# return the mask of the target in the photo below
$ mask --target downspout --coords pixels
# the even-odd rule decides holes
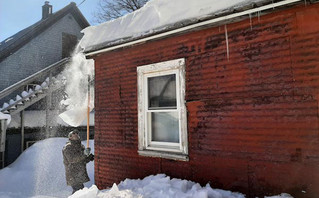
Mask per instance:
[[[204,26],[208,26],[218,22],[220,22],[251,14],[254,13],[259,13],[262,11],[270,9],[274,9],[274,8],[302,1],[303,0],[286,0],[279,2],[270,4],[256,8],[251,9],[236,13],[225,16],[220,17],[205,21],[201,22],[191,25],[173,30],[148,37],[125,43],[111,47],[91,52],[87,53],[85,53],[86,56],[90,56],[105,52],[111,51],[117,49],[122,48],[141,43],[148,41],[157,39],[168,36],[168,35],[180,33],[197,28]]]

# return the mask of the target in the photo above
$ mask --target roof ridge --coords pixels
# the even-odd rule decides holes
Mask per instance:
[[[82,28],[89,26],[89,24],[79,9],[77,8],[76,3],[72,2],[63,8],[53,13],[46,18],[42,19],[27,27],[21,30],[15,34],[5,39],[1,42],[0,41],[0,62],[22,47],[36,36],[38,35],[60,19],[68,13],[71,13]],[[1,47],[1,45],[6,45],[4,46]],[[10,39],[9,41],[7,40]]]

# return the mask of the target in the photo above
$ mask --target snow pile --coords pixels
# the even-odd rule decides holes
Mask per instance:
[[[62,105],[66,106],[67,109],[68,110],[58,116],[66,123],[72,126],[76,127],[80,125],[87,117],[88,96],[88,75],[93,80],[94,70],[94,60],[87,60],[83,54],[76,51],[72,58],[71,62],[63,73],[67,80],[66,84],[66,88],[65,90],[67,94],[67,99],[60,102]],[[94,109],[94,103],[93,88],[91,88],[90,99],[90,110]]]
[[[109,190],[99,191],[95,185],[90,188],[86,188],[77,192],[69,198],[109,198],[113,197],[122,198],[138,198],[142,197],[149,198],[179,198],[183,197],[192,198],[242,198],[246,197],[243,194],[234,192],[216,189],[212,189],[208,183],[205,187],[202,187],[197,183],[185,180],[171,178],[163,174],[159,174],[154,176],[149,176],[141,180],[135,180],[127,179],[120,183],[119,185],[113,184],[113,187]]]
[[[51,138],[36,143],[23,152],[17,160],[12,164],[10,166],[0,170],[0,198],[23,198],[35,196],[39,198],[50,197],[66,197],[70,195],[72,191],[72,189],[66,185],[65,176],[65,171],[63,163],[62,149],[67,141],[67,138]],[[92,185],[94,181],[94,163],[91,162],[87,164],[88,173],[91,181],[85,184],[88,187]],[[92,152],[94,152],[94,143],[92,139],[90,142]],[[86,145],[86,141],[81,143]]]
[[[267,196],[263,198],[293,198],[290,194],[284,193],[282,193],[282,194],[274,196],[268,196],[270,197]]]
[[[80,42],[81,47],[88,51],[93,50],[98,45],[103,45],[107,43],[116,41],[121,42],[119,39],[137,38],[138,37],[162,31],[179,23],[187,21],[195,21],[219,14],[237,7],[253,4],[264,0],[188,0],[186,4],[184,0],[151,0],[140,9],[117,19],[95,26],[91,26],[83,30],[84,36]]]
[[[3,119],[7,120],[7,125],[9,125],[11,121],[11,116],[9,114],[5,114],[1,112],[0,113],[0,120],[4,120]]]

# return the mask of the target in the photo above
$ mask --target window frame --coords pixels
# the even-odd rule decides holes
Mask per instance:
[[[177,160],[188,160],[188,149],[187,126],[187,112],[185,102],[185,58],[178,59],[141,66],[137,67],[137,76],[138,84],[137,83],[138,96],[138,153],[144,156],[159,157]],[[176,109],[169,108],[169,109],[157,109],[148,110],[148,104],[149,100],[148,95],[148,78],[167,75],[175,74],[176,80]],[[179,120],[179,143],[151,141],[151,131],[148,129],[150,125],[150,117],[147,113],[154,112],[173,112],[171,111],[177,112]]]

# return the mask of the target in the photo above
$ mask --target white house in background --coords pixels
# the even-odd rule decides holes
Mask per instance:
[[[82,37],[81,30],[89,26],[89,24],[78,8],[75,3],[71,3],[57,12],[53,12],[53,8],[47,0],[42,7],[42,16],[41,20],[6,39],[0,43],[0,112],[10,115],[12,119],[11,123],[6,127],[2,126],[1,138],[2,148],[0,151],[0,165],[7,165],[14,161],[19,155],[30,143],[47,137],[60,135],[64,133],[68,130],[67,126],[55,119],[53,115],[58,113],[59,109],[59,101],[65,96],[62,88],[64,84],[62,77],[58,75],[68,65],[69,57],[77,43]]]

